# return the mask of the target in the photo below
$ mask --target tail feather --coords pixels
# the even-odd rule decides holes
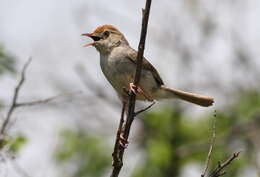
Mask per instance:
[[[167,86],[162,85],[160,90],[158,94],[157,95],[158,98],[171,98],[176,97],[183,100],[196,104],[202,106],[207,107],[213,105],[214,101],[214,99],[210,97],[198,95],[199,94],[195,94],[171,88],[165,87]]]

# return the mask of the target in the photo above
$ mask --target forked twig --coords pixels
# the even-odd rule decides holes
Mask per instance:
[[[7,111],[7,113],[5,117],[4,116],[4,120],[0,130],[0,143],[2,142],[6,133],[7,126],[9,125],[12,115],[15,110],[16,109],[20,107],[31,106],[41,104],[45,104],[50,102],[57,98],[62,96],[73,95],[81,92],[68,93],[62,94],[55,96],[50,97],[45,99],[28,102],[23,102],[19,103],[18,100],[18,96],[19,98],[20,91],[26,79],[26,71],[32,59],[31,56],[24,65],[21,72],[20,80],[19,80],[17,85],[15,88],[11,104]]]
[[[6,128],[10,120],[11,116],[17,105],[17,101],[19,94],[19,92],[25,80],[25,74],[26,70],[30,63],[32,59],[31,57],[30,57],[23,67],[21,74],[21,77],[19,82],[18,83],[18,84],[15,89],[11,104],[10,108],[8,109],[6,117],[4,121],[0,130],[0,134],[3,135],[5,134]]]
[[[206,177],[217,177],[225,175],[226,173],[227,172],[223,171],[225,167],[226,168],[229,165],[239,156],[240,152],[237,152],[235,153],[223,163],[219,162],[218,163],[217,167]],[[212,138],[208,154],[207,156],[205,168],[203,174],[201,174],[201,177],[205,177],[208,170],[211,159],[216,137],[216,111],[215,109],[213,125]]]
[[[225,168],[232,163],[235,159],[239,157],[239,154],[242,152],[235,152],[234,154],[223,163],[220,163],[219,161],[218,165],[208,177],[216,177],[223,176],[227,172],[223,171],[224,169]]]
[[[154,100],[150,105],[145,108],[135,112],[134,115],[135,117],[141,113],[151,108],[156,102]]]

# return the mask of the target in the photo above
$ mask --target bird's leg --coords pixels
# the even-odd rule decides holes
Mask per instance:
[[[129,90],[125,87],[123,87],[123,92],[128,96],[130,96]]]
[[[129,86],[130,90],[135,94],[137,95],[138,94],[142,95],[142,97],[143,95],[145,99],[151,102],[155,101],[154,100],[154,99],[145,94],[145,92],[139,87],[138,87],[132,83],[130,83]]]

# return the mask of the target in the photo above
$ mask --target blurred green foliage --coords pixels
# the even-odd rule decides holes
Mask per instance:
[[[190,118],[185,116],[184,112],[176,106],[173,106],[173,109],[166,108],[157,112],[148,112],[143,119],[144,135],[141,143],[145,153],[145,162],[135,170],[134,177],[143,177],[147,176],[152,177],[160,176],[169,177],[178,177],[183,167],[190,163],[197,163],[204,165],[209,147],[212,129],[213,113],[197,120],[193,120]],[[249,151],[255,153],[252,149],[258,149],[257,145],[254,148],[255,140],[248,136],[252,132],[257,131],[260,127],[259,121],[260,119],[260,93],[255,90],[251,91],[242,92],[235,102],[235,103],[216,113],[217,125],[217,138],[212,157],[212,161],[210,167],[210,172],[217,166],[218,162],[225,160],[235,152],[242,150],[243,152],[239,159],[232,164],[227,171],[229,176],[238,176],[243,168],[244,167],[252,166],[256,168],[255,163],[256,158],[254,155],[250,155]],[[251,126],[252,124],[257,126],[253,128],[247,126]],[[238,148],[236,144],[240,144]]]
[[[68,176],[81,177],[101,177],[106,171],[111,164],[111,160],[110,156],[111,152],[108,151],[108,149],[102,140],[96,137],[91,136],[81,131],[77,132],[66,130],[61,133],[61,142],[55,155],[56,161],[62,164],[72,161],[77,165],[77,169],[72,174],[68,174]]]
[[[27,140],[25,136],[21,135],[16,135],[11,138],[7,137],[8,136],[1,135],[0,142],[0,150],[3,148],[7,148],[7,153],[12,154],[12,156],[14,156],[19,153],[19,152],[22,148],[27,142]],[[5,51],[3,47],[0,44],[0,76],[6,73],[12,73],[12,74],[16,73],[15,66],[15,58],[13,57]],[[0,111],[4,104],[3,101],[2,102],[0,97]]]
[[[18,153],[21,149],[27,142],[27,140],[25,136],[21,135],[17,135],[11,138],[5,137],[3,135],[0,141],[0,151],[3,147],[7,147],[8,151],[8,153],[12,153],[14,155]]]
[[[141,138],[139,144],[144,153],[144,158],[133,172],[132,177],[177,177],[181,176],[182,171],[186,165],[193,163],[199,164],[203,169],[211,141],[213,120],[215,112],[213,112],[195,120],[185,114],[183,110],[177,105],[173,105],[172,107],[164,108],[156,112],[147,112],[141,119],[143,127]],[[243,150],[241,156],[231,164],[226,170],[228,176],[237,177],[241,171],[249,166],[257,168],[255,164],[256,157],[255,153],[258,148],[255,144],[255,139],[248,135],[253,134],[257,135],[256,131],[260,129],[260,93],[254,90],[250,90],[245,92],[241,92],[232,105],[227,106],[220,111],[216,111],[216,126],[217,136],[213,152],[209,171],[216,167],[219,161],[223,161],[230,157],[235,152]],[[77,161],[77,169],[73,176],[77,177],[100,176],[104,175],[107,169],[111,169],[110,158],[111,152],[107,152],[103,144],[101,139],[89,136],[82,132],[78,133],[68,132],[64,132],[62,138],[63,143],[56,156],[60,162],[74,162],[76,156]]]
[[[10,144],[10,148],[9,148],[11,152],[16,153],[18,153],[21,149],[27,142],[27,139],[23,136],[18,136],[16,137],[15,137],[14,141]]]
[[[5,52],[2,46],[0,44],[0,76],[7,72],[11,73],[15,73],[15,59]],[[0,111],[1,109],[2,108],[4,103],[3,102],[0,97]]]
[[[3,47],[0,46],[0,75],[1,75],[5,72],[15,73],[15,59],[8,54],[4,51]]]

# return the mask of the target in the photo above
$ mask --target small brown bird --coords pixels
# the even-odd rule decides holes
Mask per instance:
[[[95,29],[93,33],[86,33],[81,35],[92,38],[95,41],[84,46],[93,46],[99,51],[100,55],[100,65],[103,72],[105,76],[110,83],[116,91],[118,95],[123,102],[127,102],[128,94],[125,89],[131,89],[137,96],[137,100],[145,100],[152,101],[155,99],[164,99],[177,98],[205,107],[213,105],[214,99],[212,98],[175,89],[166,87],[164,83],[156,69],[143,57],[143,65],[141,77],[138,88],[132,83],[134,78],[135,73],[137,64],[137,51],[131,48],[128,42],[122,33],[117,29],[111,25],[104,25]]]

